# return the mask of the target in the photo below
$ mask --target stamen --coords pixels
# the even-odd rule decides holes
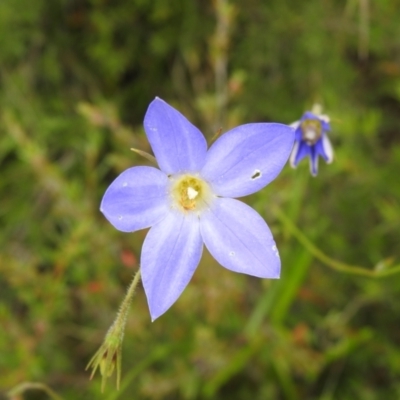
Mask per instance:
[[[307,119],[301,122],[302,139],[309,145],[314,145],[320,138],[322,134],[322,125],[320,121],[316,119]]]
[[[199,177],[187,174],[185,174],[176,176],[172,175],[169,177],[171,181],[171,186],[170,193],[173,200],[173,206],[184,212],[193,211],[199,212],[207,206],[212,197],[212,193],[208,184],[208,183]]]
[[[199,192],[192,188],[193,187],[188,187],[187,190],[187,195],[190,200],[192,200],[196,198]]]

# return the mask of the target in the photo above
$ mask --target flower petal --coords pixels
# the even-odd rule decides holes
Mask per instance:
[[[310,146],[311,151],[309,161],[310,171],[313,177],[317,176],[318,171],[318,167],[319,157],[315,144],[314,146]]]
[[[214,191],[217,195],[229,197],[238,197],[248,195],[261,189],[274,179],[279,173],[287,161],[293,146],[294,138],[294,129],[286,125],[275,123],[254,123],[239,126],[222,135],[211,147],[207,154],[206,163],[201,174],[212,186]]]
[[[142,250],[141,261],[142,278],[151,316],[153,321],[167,311],[179,297],[189,282],[200,260],[203,247],[199,226],[199,220],[196,214],[192,213],[184,214],[179,212],[171,211],[166,218],[151,228],[145,239]]]
[[[280,272],[280,257],[270,229],[260,215],[250,207],[238,200],[226,198],[218,198],[213,203],[212,207],[201,215],[200,222],[201,233],[205,244],[210,253],[221,265],[230,270],[262,278],[279,278]]]
[[[317,148],[317,152],[322,156],[327,163],[331,163],[333,160],[333,149],[329,139],[326,133],[325,132],[322,136],[321,140],[316,144]]]
[[[198,171],[203,167],[207,150],[207,144],[203,134],[180,113],[161,99],[157,98],[149,105],[144,121],[144,126],[148,139],[161,170],[167,174],[171,174],[181,172],[194,172]]]
[[[303,135],[301,126],[299,126],[299,127],[295,129],[295,141],[300,141],[304,140],[302,138]]]
[[[288,125],[292,128],[295,129],[297,129],[300,125],[300,120],[296,121]]]
[[[299,150],[300,142],[296,140],[294,143],[294,144],[289,160],[290,164],[292,168],[296,168],[297,166],[296,160],[297,156]]]
[[[149,227],[164,218],[169,209],[167,193],[167,189],[168,179],[166,174],[155,168],[143,166],[130,168],[122,173],[113,181],[104,194],[101,204],[100,209],[106,217],[116,229],[126,232],[130,232]]]
[[[291,158],[291,166],[296,167],[301,160],[307,156],[310,156],[312,151],[311,148],[313,147],[302,141],[296,141],[297,144],[298,142],[298,147],[295,146],[292,153]],[[293,154],[295,150],[296,150],[296,154]]]

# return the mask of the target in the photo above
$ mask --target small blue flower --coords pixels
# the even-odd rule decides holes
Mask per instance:
[[[149,106],[144,121],[145,130],[159,167],[138,166],[127,170],[117,177],[107,190],[102,200],[101,210],[114,227],[121,231],[130,232],[151,227],[144,241],[141,256],[141,274],[152,320],[166,312],[179,297],[189,282],[200,261],[204,244],[212,255],[221,265],[230,270],[262,278],[280,278],[280,257],[270,230],[260,215],[246,204],[232,198],[249,195],[263,188],[277,176],[287,161],[293,147],[294,130],[288,126],[276,123],[255,123],[238,126],[223,135],[207,150],[206,139],[182,114],[157,97]]]
[[[327,163],[331,163],[333,160],[333,150],[329,139],[327,133],[330,129],[329,117],[315,112],[315,113],[307,111],[303,115],[300,120],[290,125],[295,129],[295,143],[290,158],[290,163],[293,168],[296,168],[298,164],[304,157],[309,156],[311,174],[316,177],[318,170],[318,162],[319,156],[323,157]]]

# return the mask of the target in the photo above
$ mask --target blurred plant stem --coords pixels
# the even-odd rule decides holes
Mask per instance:
[[[230,33],[234,15],[234,7],[230,4],[228,0],[215,0],[214,3],[216,15],[216,30],[214,36],[214,71],[215,79],[216,105],[217,115],[216,113],[215,128],[217,130],[225,125],[226,111],[228,99],[228,87],[227,83],[228,79],[228,51],[230,39]]]
[[[54,392],[51,388],[46,385],[42,383],[34,382],[24,382],[19,384],[7,392],[7,397],[11,400],[20,398],[19,396],[28,390],[40,390],[46,393],[51,399],[58,400],[62,400],[62,397],[61,397]]]
[[[89,204],[80,198],[80,207],[76,207],[77,194],[74,190],[72,182],[68,182],[60,169],[55,164],[50,161],[48,154],[48,149],[45,148],[32,138],[28,134],[24,128],[18,121],[16,115],[10,112],[4,112],[1,116],[9,134],[17,145],[17,150],[20,158],[29,164],[30,168],[35,174],[38,183],[43,189],[54,201],[56,205],[57,212],[63,215],[86,218],[90,211]],[[63,189],[68,187],[68,190]]]
[[[121,352],[127,317],[135,290],[140,280],[141,274],[139,270],[134,277],[125,297],[115,320],[109,329],[101,346],[89,362],[86,369],[93,368],[90,379],[92,379],[98,367],[100,367],[100,373],[102,376],[101,390],[103,393],[106,379],[112,375],[116,366],[117,373],[116,380],[117,390],[119,389],[121,378],[121,362],[122,356]]]
[[[358,53],[359,59],[363,61],[368,59],[369,47],[369,0],[359,0],[359,9],[360,7],[359,16],[359,38]]]
[[[349,274],[363,276],[373,278],[380,278],[395,274],[400,272],[400,265],[393,266],[389,269],[386,269],[391,266],[392,260],[391,258],[383,260],[377,264],[373,270],[370,270],[360,266],[350,265],[336,260],[328,256],[306,237],[302,232],[280,208],[276,206],[274,210],[277,217],[297,240],[316,258],[329,267],[337,271]]]

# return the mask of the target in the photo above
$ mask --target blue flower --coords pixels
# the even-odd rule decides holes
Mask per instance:
[[[321,114],[307,111],[303,115],[300,120],[290,125],[295,129],[295,143],[290,158],[290,163],[293,168],[297,167],[298,163],[308,155],[310,158],[310,171],[313,176],[316,176],[318,171],[318,162],[319,156],[323,157],[327,163],[331,163],[333,160],[333,150],[329,139],[327,133],[330,129],[329,117]]]
[[[166,312],[179,297],[189,282],[200,261],[204,244],[215,259],[224,267],[230,270],[262,278],[280,278],[280,260],[278,251],[270,230],[260,215],[246,204],[232,198],[249,195],[263,188],[277,176],[287,161],[294,143],[294,130],[288,126],[276,123],[253,123],[239,126],[222,135],[207,151],[207,144],[203,134],[181,114],[161,99],[157,98],[150,105],[144,118],[144,127],[159,167],[140,166],[127,169],[113,181],[103,197],[100,209],[115,228],[121,231],[130,232],[151,227],[144,241],[141,256],[141,274],[152,320]]]

